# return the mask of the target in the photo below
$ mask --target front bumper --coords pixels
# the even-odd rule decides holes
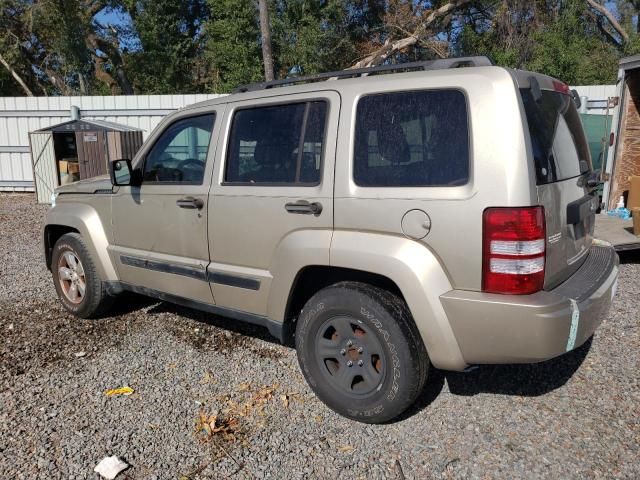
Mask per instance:
[[[440,298],[465,361],[469,364],[526,363],[543,361],[555,357],[580,346],[591,337],[608,311],[614,295],[618,274],[619,259],[612,246],[592,246],[588,257],[578,271],[562,284],[550,291],[542,291],[532,295],[512,296],[455,290],[444,294]]]

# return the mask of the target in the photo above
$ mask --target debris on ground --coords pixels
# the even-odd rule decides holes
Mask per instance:
[[[107,390],[105,391],[105,395],[110,396],[117,396],[121,395],[126,396],[130,395],[135,392],[134,391],[131,387],[125,386],[126,387],[122,387],[114,389]]]
[[[118,474],[130,466],[116,456],[110,456],[102,459],[94,469],[94,471],[107,480],[111,480],[115,479]]]

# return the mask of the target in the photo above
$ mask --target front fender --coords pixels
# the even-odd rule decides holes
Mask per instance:
[[[462,370],[467,367],[439,297],[452,289],[450,281],[435,255],[423,244],[403,237],[365,232],[335,231],[333,237],[330,250],[330,265],[349,268],[383,275],[396,283],[405,298],[428,352],[431,361],[435,367],[450,370]]]
[[[54,207],[50,209],[46,215],[45,222],[45,227],[55,225],[70,227],[78,231],[86,243],[99,275],[103,281],[118,281],[118,276],[109,256],[107,248],[109,244],[108,239],[103,224],[97,211],[92,207],[86,204],[71,202],[60,202]]]

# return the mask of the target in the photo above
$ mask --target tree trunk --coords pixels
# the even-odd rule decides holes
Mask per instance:
[[[18,83],[26,94],[28,96],[32,97],[34,96],[32,92],[23,80],[17,73],[8,63],[0,53],[0,61]]]
[[[259,0],[259,10],[260,26],[262,41],[262,51],[265,75],[265,81],[271,81],[274,79],[274,71],[272,50],[271,43],[271,37],[268,7],[267,0]]]

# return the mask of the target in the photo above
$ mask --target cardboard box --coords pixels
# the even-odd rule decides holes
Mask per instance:
[[[80,177],[78,173],[65,173],[61,172],[60,175],[61,185],[66,185],[80,180]]]
[[[59,171],[61,175],[69,173],[68,172],[68,166],[69,162],[64,160],[60,160],[58,163],[59,167]]]
[[[68,165],[68,171],[70,174],[74,174],[78,173],[79,175],[79,163],[77,162],[68,162],[67,167]]]
[[[629,176],[630,184],[629,193],[627,201],[627,208],[630,210],[636,207],[640,207],[640,176]]]
[[[633,231],[634,235],[639,236],[640,236],[640,207],[636,207],[631,210],[632,214],[633,222]]]

